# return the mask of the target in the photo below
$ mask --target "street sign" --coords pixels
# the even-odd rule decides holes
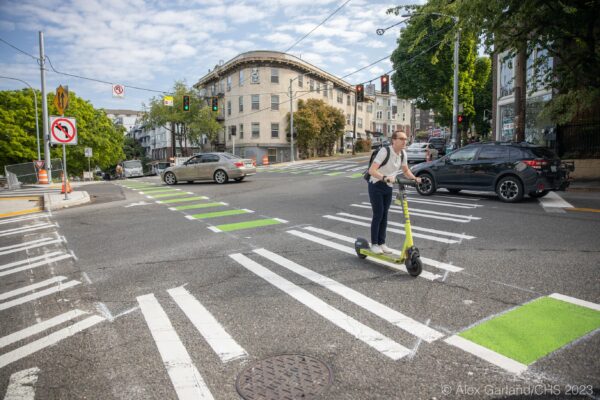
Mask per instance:
[[[123,98],[124,96],[125,89],[124,85],[118,84],[114,84],[116,85],[112,85],[112,91],[113,97]]]
[[[61,144],[76,145],[77,143],[76,118],[70,118],[51,116],[50,119],[50,143],[55,144]]]
[[[85,155],[85,157],[90,158],[92,157],[92,148],[86,147],[84,151]]]
[[[59,114],[63,115],[68,106],[69,99],[68,86],[64,87],[61,84],[56,90],[56,92],[54,100],[54,104]]]
[[[34,162],[37,169],[42,169],[44,167],[44,163],[46,163],[42,160],[35,160]]]
[[[173,96],[164,96],[163,98],[163,102],[164,106],[173,106],[174,102],[173,100]]]

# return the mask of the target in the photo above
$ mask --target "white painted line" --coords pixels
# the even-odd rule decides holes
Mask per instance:
[[[162,204],[162,201],[155,201],[156,204]],[[149,197],[148,195],[147,197]]]
[[[208,310],[194,297],[183,287],[166,290],[192,323],[224,363],[233,360],[248,356],[247,352],[231,337]]]
[[[254,213],[255,211],[248,209],[240,209],[248,213]]]
[[[189,220],[196,220],[196,218],[195,218],[191,215],[186,215],[185,218]]]
[[[168,317],[152,293],[137,297],[140,308],[155,342],[171,381],[180,400],[214,399],[204,380],[193,363],[191,358],[173,327]]]
[[[471,204],[465,203],[458,203],[442,201],[432,200],[423,200],[419,198],[411,198],[409,203],[413,203],[426,204],[440,206],[451,207],[465,209],[471,209],[479,207],[482,207],[482,205]]]
[[[228,255],[247,269],[292,297],[353,336],[367,344],[393,360],[397,360],[410,354],[410,350],[387,337],[356,320],[326,303],[302,288],[283,278],[247,257],[239,253]]]
[[[46,238],[51,240],[44,239],[43,241],[37,240],[26,242],[19,245],[7,246],[8,247],[12,247],[12,249],[0,252],[0,255],[3,255],[22,251],[45,246],[51,244],[55,244],[59,243],[64,242],[64,238],[56,239]]]
[[[26,265],[12,269],[6,271],[0,272],[0,277],[8,275],[15,273],[32,269],[40,266],[59,261],[70,258],[72,258],[72,254],[62,254],[62,255],[54,258],[50,258],[45,260]]]
[[[421,256],[421,260],[424,264],[429,265],[434,267],[452,272],[459,272],[463,270],[464,268],[453,265],[428,258]]]
[[[11,374],[7,390],[5,395],[4,400],[35,400],[35,385],[38,379],[39,368],[35,367],[19,371]]]
[[[53,287],[25,296],[18,298],[8,302],[0,303],[0,310],[8,309],[9,308],[26,303],[33,300],[44,297],[51,294],[56,293],[77,285],[81,283],[81,282],[73,280],[63,284],[61,283]]]
[[[174,208],[176,207],[169,207],[168,210],[174,211],[178,211]]]
[[[20,243],[3,247],[0,247],[0,251],[17,248],[20,247],[24,247],[35,244],[52,240],[55,240],[52,238],[41,238],[43,239],[38,239]]]
[[[545,197],[537,199],[544,208],[573,208],[573,205],[564,200],[560,195],[553,191],[550,191]]]
[[[567,302],[584,307],[592,309],[596,311],[600,311],[600,305],[598,304],[583,300],[572,297],[557,293],[552,294],[547,297],[549,297]]]
[[[97,316],[92,316],[53,333],[49,335],[0,356],[0,368],[10,364],[34,353],[40,350],[53,345],[62,340],[93,326],[100,322],[104,321],[104,318]]]
[[[50,223],[42,223],[40,224],[34,225],[22,226],[2,231],[0,231],[0,236],[4,236],[13,233],[19,233],[19,231],[25,231],[29,230],[40,229],[48,227],[54,227],[57,225]]]
[[[454,244],[459,242],[451,239],[440,238],[435,236],[425,235],[413,232],[411,236],[430,240],[450,244]],[[371,224],[341,217],[326,215],[322,217],[329,219],[336,220],[353,224],[370,228]],[[405,236],[405,231],[400,229],[388,228],[387,232],[397,233]],[[390,225],[389,221],[387,225]]]
[[[57,316],[29,327],[0,338],[0,348],[1,348],[31,336],[75,318],[87,314],[86,312],[76,309]]]
[[[419,231],[432,233],[447,236],[470,240],[476,238],[473,236],[440,230],[437,230],[415,226],[411,225],[411,229],[414,231]],[[372,218],[368,217],[360,216],[355,214],[345,213],[344,212],[335,214],[338,215],[371,222]],[[388,221],[388,226],[404,227],[404,224],[390,221]],[[413,231],[413,236],[416,234]]]
[[[65,254],[60,251],[57,251],[53,252],[34,257],[21,260],[0,266],[0,270],[6,269],[18,266],[24,264],[26,264],[38,261],[44,259],[51,258],[57,255],[63,254]]]
[[[256,253],[326,288],[350,301],[405,331],[428,342],[432,342],[444,336],[443,334],[401,313],[386,306],[336,281],[302,266],[292,261],[262,248],[253,250]]]
[[[319,244],[356,256],[355,248],[346,246],[320,238],[319,237],[295,230],[291,230],[286,232],[294,235]],[[408,272],[403,264],[389,262],[373,257],[367,257],[366,259],[372,262],[378,263],[399,271]],[[441,275],[434,274],[423,270],[419,277],[432,281],[441,278]]]
[[[37,213],[33,214],[29,214],[26,216],[17,217],[8,219],[1,219],[0,221],[0,225],[21,222],[27,220],[42,218],[49,218],[49,215],[45,213]]]
[[[33,284],[10,291],[4,293],[0,293],[0,300],[4,300],[13,297],[47,286],[67,280],[68,278],[64,276],[58,276]]]
[[[447,343],[463,350],[510,372],[517,375],[527,370],[527,365],[525,365],[493,351],[487,348],[456,335],[455,335],[443,340]]]
[[[220,229],[214,226],[208,226],[207,228],[212,231],[216,233],[218,233],[223,232]]]
[[[275,220],[279,221],[281,223],[288,223],[289,221],[279,218],[272,218]]]

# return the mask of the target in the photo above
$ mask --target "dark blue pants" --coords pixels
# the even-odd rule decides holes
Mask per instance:
[[[372,207],[373,215],[371,225],[371,243],[379,245],[384,244],[386,239],[386,231],[387,227],[388,213],[392,200],[392,196],[393,188],[384,183],[378,182],[374,184],[369,182],[368,185],[368,190],[370,202]]]

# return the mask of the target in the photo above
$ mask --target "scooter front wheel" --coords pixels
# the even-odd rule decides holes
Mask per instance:
[[[359,258],[364,259],[367,257],[365,254],[361,253],[360,249],[368,249],[370,248],[369,243],[366,239],[362,238],[357,238],[355,242],[355,250]]]
[[[416,277],[420,275],[422,271],[423,265],[422,260],[421,260],[419,255],[414,253],[411,257],[407,258],[406,262],[405,260],[405,265],[408,272],[411,276]]]

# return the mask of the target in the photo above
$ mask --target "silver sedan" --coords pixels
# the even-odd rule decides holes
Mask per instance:
[[[434,150],[433,146],[429,143],[414,143],[406,148],[407,156],[407,161],[410,163],[418,163],[423,162],[427,160],[427,151],[429,150],[436,159],[437,157],[437,151]]]
[[[230,179],[240,182],[247,176],[256,174],[256,167],[255,162],[251,159],[243,159],[230,153],[202,153],[194,156],[187,160],[182,165],[169,167],[161,173],[161,178],[167,185],[173,185],[183,181],[190,183],[197,180],[213,180],[217,183],[221,184],[226,183]]]

